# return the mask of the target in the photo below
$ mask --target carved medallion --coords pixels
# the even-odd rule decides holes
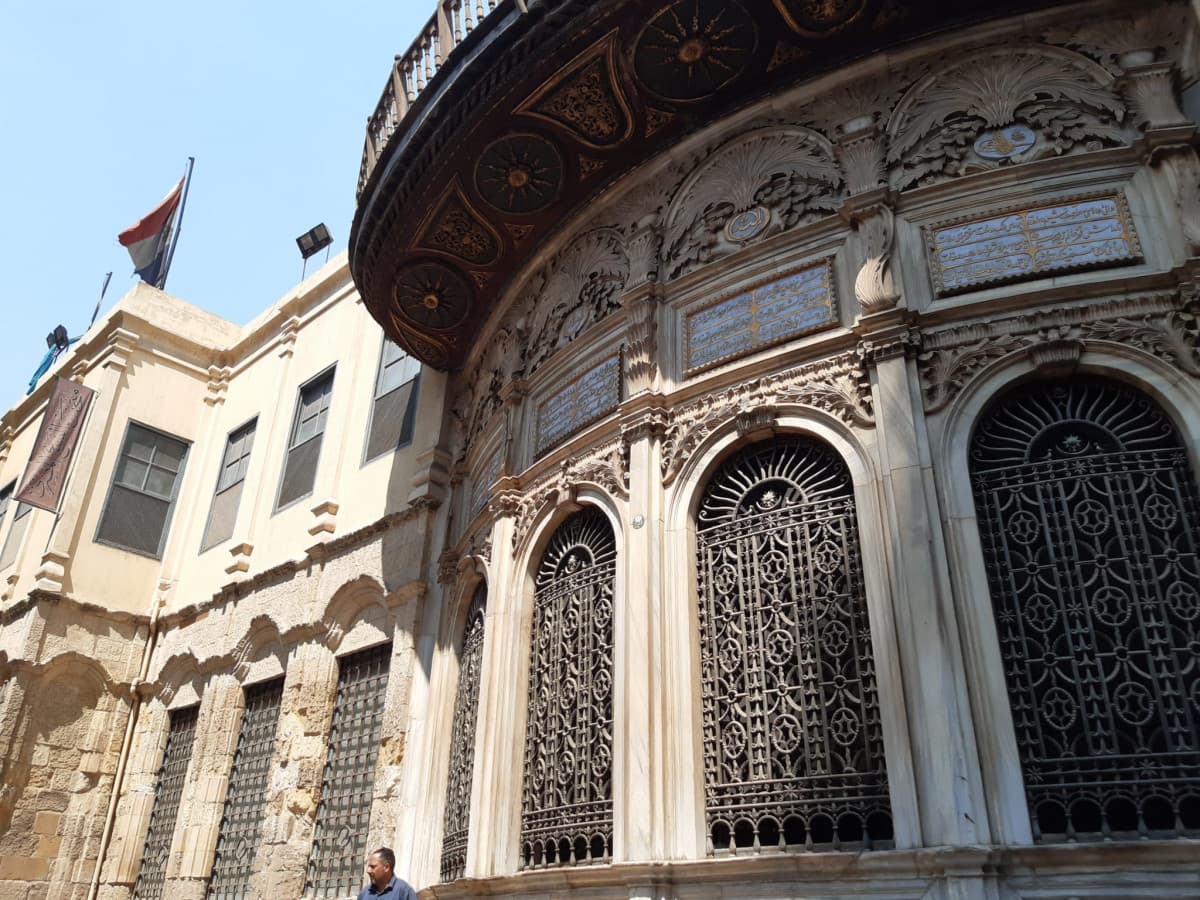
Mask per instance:
[[[517,112],[543,119],[564,128],[584,144],[596,148],[614,147],[632,135],[633,117],[616,77],[616,36],[615,32],[583,53],[574,61],[550,79],[548,83],[518,107]]]
[[[473,291],[468,280],[453,268],[438,262],[426,261],[407,266],[399,272],[394,289],[394,301],[404,316],[423,328],[445,330],[453,328],[465,319],[470,309]]]
[[[762,206],[756,206],[730,218],[723,229],[726,236],[731,242],[742,243],[749,242],[762,233],[770,221],[770,212]]]
[[[437,210],[423,227],[417,242],[417,247],[444,252],[457,257],[473,265],[487,265],[495,261],[500,252],[500,241],[498,235],[471,206],[458,188],[454,187],[443,199]]]
[[[552,142],[537,134],[521,133],[507,136],[491,144],[483,153],[476,167],[475,175],[477,190],[489,204],[504,212],[522,214],[537,212],[551,205],[558,197],[562,188],[563,166],[561,154]]]
[[[991,160],[1005,160],[1014,158],[1033,147],[1037,139],[1036,131],[1023,125],[1011,125],[1003,128],[989,129],[980,134],[973,146],[976,153],[983,158]]]
[[[861,19],[869,4],[866,0],[774,0],[774,4],[789,26],[800,35],[809,38],[826,38],[836,34],[853,23]]]
[[[750,61],[757,43],[757,27],[754,20],[740,4],[731,0],[684,0],[669,7],[652,20],[642,33],[634,50],[634,66],[638,77],[654,94],[674,100],[697,100],[711,95],[737,78]]]

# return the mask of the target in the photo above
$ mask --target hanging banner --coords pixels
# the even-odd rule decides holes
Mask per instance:
[[[57,377],[17,498],[21,502],[49,511],[57,512],[74,452],[95,391],[62,377]]]

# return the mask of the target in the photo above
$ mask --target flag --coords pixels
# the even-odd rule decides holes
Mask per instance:
[[[156,287],[162,287],[165,281],[171,235],[184,186],[182,178],[150,213],[118,235],[119,242],[128,249],[135,268],[135,272],[144,281]]]

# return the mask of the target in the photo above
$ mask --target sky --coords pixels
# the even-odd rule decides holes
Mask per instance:
[[[240,324],[247,323],[300,281],[302,261],[294,239],[322,220],[330,227],[334,254],[347,247],[366,123],[389,76],[393,57],[404,51],[435,9],[433,0],[357,0],[351,3],[206,0],[197,3],[150,0],[0,0],[0,249],[6,260],[0,291],[6,347],[0,355],[0,409],[6,410],[24,395],[30,377],[46,352],[45,336],[60,322],[72,338],[85,332],[106,272],[113,272],[101,315],[136,284],[127,252],[116,235],[152,209],[183,174],[188,155],[197,159],[167,292]],[[310,259],[309,273],[324,259],[323,255]]]

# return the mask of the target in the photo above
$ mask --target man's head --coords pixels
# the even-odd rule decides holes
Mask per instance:
[[[368,876],[374,886],[381,889],[387,885],[392,878],[395,864],[395,856],[393,851],[386,847],[381,847],[370,854],[367,861],[367,870]]]

